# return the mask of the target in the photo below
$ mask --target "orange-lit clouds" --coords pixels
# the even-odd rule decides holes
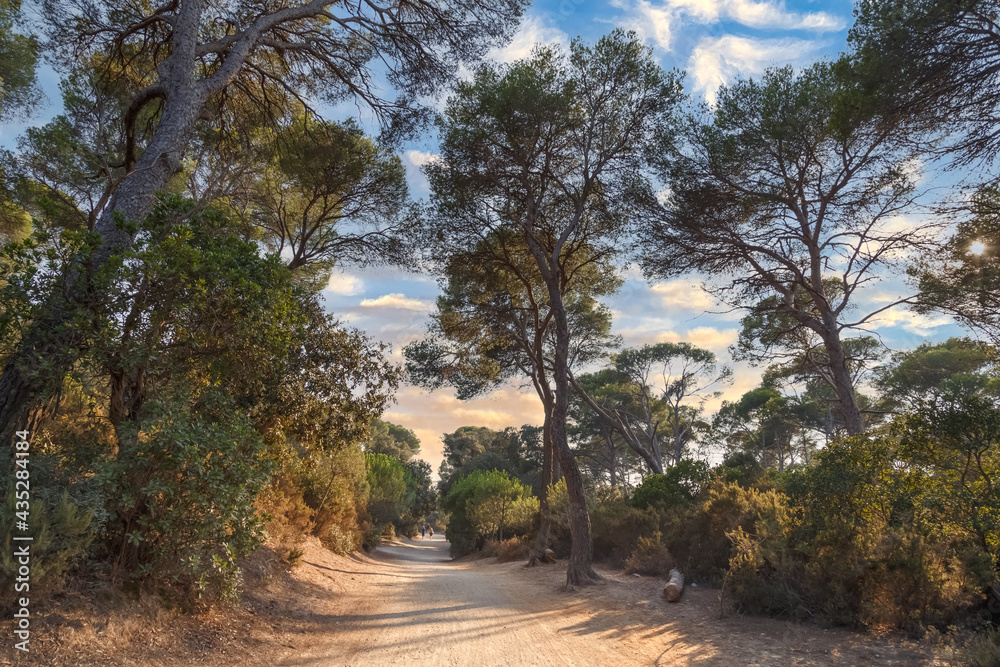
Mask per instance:
[[[442,434],[453,432],[461,426],[485,426],[495,429],[500,429],[510,426],[518,427],[524,424],[540,424],[543,418],[540,400],[531,390],[521,392],[515,387],[498,390],[485,397],[467,401],[459,401],[451,388],[430,392],[412,386],[403,388],[397,395],[398,403],[387,411],[383,418],[413,430],[421,442],[420,458],[430,462],[435,474],[443,458]]]

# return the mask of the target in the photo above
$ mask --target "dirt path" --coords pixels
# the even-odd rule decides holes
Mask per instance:
[[[296,575],[321,588],[332,587],[337,593],[326,600],[315,599],[318,608],[307,619],[300,642],[275,664],[285,667],[387,665],[519,665],[718,665],[728,667],[739,665],[935,665],[928,649],[899,641],[761,618],[719,617],[719,591],[689,588],[680,604],[668,604],[661,598],[662,582],[603,571],[607,583],[570,594],[563,593],[564,565],[525,569],[521,563],[498,564],[490,561],[451,562],[447,542],[437,536],[434,540],[397,542],[380,548],[373,559],[341,559],[310,550]]]
[[[303,562],[289,573],[273,551],[262,549],[247,565],[247,590],[238,608],[213,608],[199,615],[168,611],[153,597],[109,611],[95,605],[92,595],[50,603],[40,616],[30,656],[0,645],[0,665],[62,667],[294,667],[470,666],[474,667],[575,665],[588,667],[642,665],[765,667],[836,665],[906,667],[947,664],[934,660],[931,647],[900,640],[763,618],[720,615],[720,591],[689,586],[679,604],[667,604],[662,596],[663,581],[598,568],[606,583],[565,594],[565,562],[527,569],[521,562],[496,563],[494,559],[450,561],[447,542],[439,536],[433,540],[393,542],[371,555],[336,556],[310,537],[303,545]],[[0,624],[6,637],[12,632],[10,621]]]

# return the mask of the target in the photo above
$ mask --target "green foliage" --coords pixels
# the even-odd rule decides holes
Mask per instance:
[[[625,562],[625,572],[630,573],[635,573],[653,576],[667,576],[675,564],[673,557],[662,541],[662,533],[657,529],[648,537],[640,537],[635,549]]]
[[[366,452],[365,457],[366,476],[369,489],[369,494],[366,509],[364,536],[364,546],[368,549],[373,549],[378,546],[385,532],[394,521],[398,520],[415,499],[416,485],[412,472],[399,460],[385,454]]]
[[[451,544],[452,556],[460,556],[481,548],[487,537],[493,537],[502,542],[505,530],[509,534],[526,533],[538,508],[537,500],[532,497],[529,488],[504,472],[493,470],[489,471],[476,471],[456,481],[444,500],[443,505],[451,514],[445,535]]]
[[[13,490],[5,500],[0,518],[0,533],[3,537],[4,550],[0,557],[0,607],[6,609],[19,597],[36,598],[59,588],[72,567],[83,560],[95,535],[91,512],[83,511],[69,500],[67,492],[53,502],[33,500],[27,508],[29,531],[15,530],[18,512],[26,508],[18,505]],[[15,549],[28,544],[30,551],[30,590],[15,591],[20,564],[14,555]],[[14,535],[30,535],[33,539],[29,542],[11,540]]]
[[[420,441],[410,429],[388,422],[377,419],[372,422],[370,440],[366,447],[366,451],[386,454],[394,457],[405,463],[420,451]]]
[[[666,470],[663,475],[648,475],[632,494],[631,503],[635,507],[642,509],[653,507],[659,510],[689,504],[698,494],[710,477],[708,465],[701,461],[685,459]]]
[[[748,611],[803,617],[818,617],[829,623],[916,629],[924,625],[944,626],[954,622],[981,600],[981,590],[995,579],[994,556],[975,533],[976,518],[961,501],[961,490],[941,483],[934,465],[916,465],[895,435],[879,433],[835,441],[818,456],[815,465],[792,477],[788,484],[792,513],[786,516],[773,515],[757,527],[756,535],[733,531],[734,554],[730,563],[729,582],[740,607]]]
[[[1,3],[0,8],[0,119],[6,120],[16,113],[30,111],[36,104],[40,96],[37,84],[35,71],[39,57],[38,40],[33,36],[21,34],[15,31],[16,7],[19,3]]]
[[[235,409],[233,400],[211,387],[196,395],[175,395],[148,403],[144,429],[131,427],[131,434],[122,441],[118,455],[98,471],[103,492],[114,512],[106,527],[106,548],[119,577],[142,578],[152,575],[165,576],[198,596],[223,592],[239,577],[237,560],[250,554],[263,541],[263,522],[254,509],[254,502],[276,467],[265,455],[266,447],[260,435]]]
[[[289,253],[288,268],[300,270],[310,265],[321,271],[330,269],[334,263],[376,264],[405,263],[407,242],[402,233],[407,211],[407,188],[402,161],[388,149],[374,144],[354,122],[334,123],[302,115],[295,117],[277,132],[273,139],[257,147],[259,167],[243,201],[237,201],[235,207],[254,228],[255,234],[274,254]]]

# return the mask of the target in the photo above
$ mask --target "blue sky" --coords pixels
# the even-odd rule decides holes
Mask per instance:
[[[591,42],[617,26],[633,30],[651,46],[663,67],[685,70],[688,93],[711,101],[719,85],[740,76],[753,76],[774,65],[802,66],[844,50],[854,5],[848,1],[687,0],[542,0],[528,10],[513,43],[492,53],[494,60],[509,61],[528,55],[534,43],[566,44],[577,35]],[[714,351],[724,362],[730,362],[727,347],[736,340],[739,313],[726,314],[700,289],[697,277],[649,285],[634,268],[622,267],[626,279],[621,292],[606,302],[614,314],[614,327],[627,346],[685,340]],[[345,322],[393,345],[393,357],[400,362],[402,345],[423,335],[438,289],[432,278],[393,270],[360,270],[347,268],[333,273],[323,296],[328,308]],[[451,391],[428,392],[404,386],[385,418],[413,429],[422,440],[422,455],[436,470],[441,460],[441,435],[464,425],[483,425],[495,428],[541,422],[540,406],[533,392],[513,385],[484,398],[460,403]],[[919,316],[901,309],[887,312],[874,328],[890,349],[908,349],[926,340],[941,340],[963,332],[945,318]],[[419,199],[427,194],[426,182],[418,168],[435,154],[435,136],[428,135],[407,145],[401,156],[407,169],[412,195]],[[903,293],[907,287],[895,277],[889,276],[862,295],[866,305],[883,303]],[[734,398],[757,384],[760,370],[734,363],[735,380],[723,397]],[[39,77],[52,104],[34,118],[30,124],[42,123],[57,112],[57,76],[46,68]],[[0,128],[0,146],[9,146],[25,125],[12,123]]]

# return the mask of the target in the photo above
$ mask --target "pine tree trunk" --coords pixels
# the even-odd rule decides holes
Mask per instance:
[[[554,310],[556,327],[556,342],[553,369],[555,397],[552,413],[552,434],[554,450],[561,465],[567,488],[570,511],[570,528],[572,540],[571,554],[567,570],[567,589],[572,590],[577,586],[594,582],[601,579],[592,568],[592,534],[582,477],[574,456],[568,445],[566,426],[568,412],[569,384],[568,362],[569,354],[569,330],[566,312],[557,289],[549,288],[551,306]]]
[[[66,323],[73,309],[90,309],[93,304],[90,288],[91,278],[117,249],[130,247],[134,239],[130,230],[120,225],[119,221],[140,222],[153,210],[156,195],[181,168],[181,156],[188,143],[204,100],[194,91],[186,98],[182,89],[166,103],[163,116],[151,141],[131,172],[124,178],[94,227],[101,235],[101,244],[90,257],[82,258],[80,268],[71,267],[61,285],[39,317],[30,326],[17,350],[11,355],[0,377],[0,443],[12,448],[14,433],[19,430],[33,431],[43,413],[42,404],[58,391],[66,374],[82,351],[82,341]]]

